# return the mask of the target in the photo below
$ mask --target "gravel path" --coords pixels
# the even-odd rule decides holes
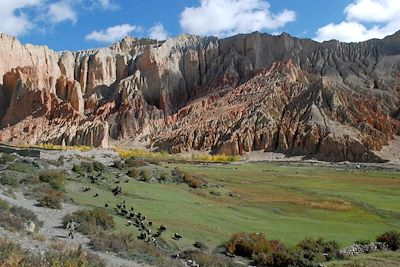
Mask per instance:
[[[77,232],[74,239],[66,238],[67,234],[67,231],[61,227],[62,223],[62,218],[67,214],[75,211],[79,208],[70,204],[63,204],[63,210],[54,210],[36,206],[36,201],[30,199],[26,199],[21,193],[15,193],[15,199],[9,197],[1,192],[0,193],[0,199],[8,202],[12,205],[22,207],[32,211],[36,214],[39,220],[43,221],[43,226],[38,232],[46,237],[46,241],[41,241],[35,240],[29,236],[17,233],[8,232],[0,229],[0,237],[16,241],[18,243],[25,249],[37,254],[42,254],[49,249],[51,242],[49,241],[57,241],[64,242],[70,245],[77,246],[82,245],[82,247],[105,260],[107,266],[116,267],[144,267],[145,265],[140,264],[117,257],[110,254],[94,251],[88,246],[90,240],[86,237],[78,233]]]

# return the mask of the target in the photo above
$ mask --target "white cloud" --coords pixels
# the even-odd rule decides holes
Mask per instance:
[[[158,23],[152,27],[149,31],[149,38],[157,40],[163,40],[167,39],[168,35],[168,34],[165,29],[163,25],[164,24]]]
[[[137,26],[128,24],[121,24],[123,25],[119,25],[107,28],[107,29],[99,31],[94,31],[86,36],[85,39],[87,40],[100,42],[109,43],[117,41],[125,37],[134,31],[138,30],[139,29]]]
[[[48,10],[48,15],[52,23],[58,23],[66,21],[70,21],[74,23],[74,24],[77,22],[78,18],[77,14],[73,8],[70,2],[64,1],[58,1],[60,2],[53,3],[49,5]]]
[[[42,0],[1,0],[0,15],[1,20],[0,27],[0,32],[18,36],[25,33],[33,27],[33,25],[29,18],[23,11],[23,9],[28,8],[36,7],[42,4]]]
[[[118,8],[118,5],[114,3],[110,0],[97,0],[98,5],[104,9],[109,10],[114,10]]]
[[[363,41],[374,38],[381,38],[394,33],[400,29],[400,0],[356,0],[344,9],[346,16],[346,21],[343,21],[337,24],[331,23],[318,29],[315,39],[319,41],[322,41],[334,39],[347,42],[354,42]]]
[[[200,0],[200,7],[186,7],[181,15],[180,24],[183,30],[188,33],[200,35],[204,35],[227,36],[240,33],[247,33],[255,31],[268,30],[275,30],[282,27],[296,19],[296,12],[286,9],[276,14],[270,13],[270,5],[267,1],[261,0]]]
[[[350,21],[371,22],[386,23],[390,22],[397,18],[400,14],[400,0],[358,0],[353,3],[349,5],[345,8],[345,12],[347,15],[347,20]]]

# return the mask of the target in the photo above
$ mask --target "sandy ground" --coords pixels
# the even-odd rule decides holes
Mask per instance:
[[[88,246],[90,240],[86,237],[78,233],[77,232],[74,239],[67,238],[67,231],[61,227],[62,223],[62,218],[67,214],[76,211],[79,207],[69,204],[63,204],[63,210],[55,210],[39,207],[36,205],[36,201],[30,199],[26,199],[21,193],[15,193],[15,198],[11,198],[0,191],[0,198],[15,206],[20,206],[32,211],[36,214],[39,220],[43,221],[43,227],[39,230],[39,234],[42,234],[46,239],[46,241],[42,241],[34,240],[31,236],[18,233],[11,233],[2,229],[0,232],[0,236],[7,239],[16,241],[18,243],[25,249],[33,253],[40,255],[48,251],[52,241],[64,242],[69,245],[78,247],[80,245],[89,251],[105,260],[107,266],[114,267],[144,267],[145,265],[123,259],[110,254],[94,251]]]
[[[389,145],[382,147],[384,148],[380,151],[375,151],[375,154],[381,157],[381,158],[390,160],[390,163],[398,165],[400,165],[400,136],[396,136],[395,140],[393,140]]]

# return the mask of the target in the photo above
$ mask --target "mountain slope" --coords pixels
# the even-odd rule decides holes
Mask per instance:
[[[321,43],[294,38],[286,34],[276,36],[254,33],[222,39],[184,35],[163,42],[129,37],[107,48],[86,51],[57,53],[46,48],[20,44],[16,39],[5,35],[0,35],[0,74],[3,78],[0,94],[0,141],[19,143],[51,142],[57,144],[107,146],[109,142],[114,143],[129,141],[142,143],[176,152],[195,149],[232,154],[240,154],[254,150],[278,151],[293,154],[308,154],[331,160],[372,161],[380,160],[371,151],[380,149],[400,133],[399,113],[400,32],[384,39],[350,44],[333,41]]]

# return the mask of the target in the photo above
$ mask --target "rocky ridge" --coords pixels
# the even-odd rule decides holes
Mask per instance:
[[[50,143],[70,145],[88,145],[106,147],[111,143],[140,142],[149,146],[179,152],[195,149],[230,154],[242,154],[254,150],[277,151],[290,154],[311,155],[327,160],[376,161],[381,160],[371,151],[379,150],[400,133],[399,113],[400,33],[383,39],[351,44],[332,41],[321,43],[306,39],[298,39],[285,34],[274,36],[257,32],[223,39],[183,35],[161,42],[153,40],[129,37],[107,48],[74,52],[55,52],[43,46],[23,45],[13,37],[0,35],[0,96],[0,141],[16,143]]]

